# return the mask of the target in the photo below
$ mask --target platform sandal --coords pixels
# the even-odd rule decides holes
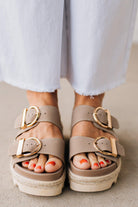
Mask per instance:
[[[43,106],[39,107],[35,106],[30,106],[29,108],[25,108],[22,114],[18,116],[15,122],[15,127],[17,131],[16,137],[12,143],[9,148],[9,154],[11,157],[11,162],[10,166],[14,184],[18,186],[20,191],[28,194],[40,196],[55,196],[61,194],[64,185],[65,177],[65,165],[64,158],[65,140],[58,138],[45,138],[40,140],[36,137],[31,137],[24,139],[17,140],[18,136],[36,126],[41,122],[50,122],[56,125],[62,132],[62,124],[61,124],[59,112],[57,108],[53,106]],[[40,154],[53,155],[57,157],[62,160],[63,164],[61,168],[55,172],[51,173],[44,172],[42,173],[37,173],[26,168],[22,167],[21,162],[35,158]]]
[[[117,180],[121,167],[121,156],[125,156],[124,148],[119,142],[118,138],[113,129],[114,128],[120,128],[117,120],[115,117],[111,116],[109,110],[102,108],[104,107],[99,107],[95,108],[87,105],[79,105],[73,110],[72,117],[72,128],[76,124],[81,121],[89,121],[93,123],[95,127],[96,127],[115,136],[115,138],[108,138],[104,136],[100,136],[95,139],[95,138],[80,136],[74,136],[70,138],[69,147],[69,167],[68,174],[69,178],[70,188],[75,191],[86,192],[94,192],[101,191],[111,188],[112,184],[117,182]],[[74,156],[80,153],[88,153],[92,152],[98,155],[111,161],[112,163],[104,168],[83,170],[76,167],[73,163],[73,156]]]

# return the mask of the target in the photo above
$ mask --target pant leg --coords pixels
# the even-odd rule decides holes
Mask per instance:
[[[62,34],[63,20],[64,0],[34,0],[5,0],[0,2],[0,80],[2,80],[13,85],[26,89],[36,91],[46,91],[51,92],[60,87],[61,59]]]
[[[137,7],[138,0],[125,0],[125,2],[121,0],[101,0],[99,3],[99,0],[70,0],[70,4],[68,4],[69,16],[68,22],[69,28],[69,64],[67,77],[76,92],[83,95],[97,95],[119,85],[125,81],[125,78],[129,55],[131,46]]]
[[[62,36],[62,40],[61,53],[61,69],[60,78],[66,78],[67,74],[68,60],[68,56],[67,41],[68,43],[67,35],[68,31],[67,22],[67,11],[68,13],[67,6],[67,1],[69,0],[64,0],[64,7],[63,22]]]

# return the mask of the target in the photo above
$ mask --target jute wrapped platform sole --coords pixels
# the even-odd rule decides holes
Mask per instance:
[[[40,196],[55,196],[61,194],[64,185],[65,177],[65,163],[64,159],[65,141],[60,138],[45,138],[40,140],[36,137],[31,137],[27,138],[23,138],[19,140],[15,139],[11,145],[9,149],[9,154],[11,157],[11,162],[10,166],[14,184],[19,187],[20,191],[28,194]],[[15,127],[17,130],[16,138],[21,134],[30,129],[36,126],[41,122],[50,122],[57,126],[62,132],[62,125],[60,121],[59,111],[56,107],[52,106],[42,106],[38,108],[37,106],[30,106],[29,108],[25,108],[22,114],[16,119],[15,123]],[[58,158],[63,162],[62,167],[55,172],[47,173],[48,172],[39,173],[35,172],[23,167],[21,163],[28,160],[35,158],[39,156],[39,154],[52,155]]]
[[[75,191],[82,192],[94,192],[103,191],[108,189],[112,187],[113,184],[117,182],[117,180],[121,167],[121,159],[120,159],[118,167],[112,172],[106,175],[102,176],[93,177],[89,177],[79,176],[74,173],[70,170],[69,171],[69,176],[70,188]]]
[[[42,181],[31,179],[30,179],[19,174],[11,167],[11,171],[14,185],[20,188],[19,189],[19,190],[24,193],[37,196],[56,196],[62,193],[62,188],[63,190],[66,174],[64,169],[64,171],[63,175],[58,179],[54,181]]]
[[[120,128],[117,120],[115,117],[111,116],[109,110],[99,107],[95,108],[90,106],[85,105],[81,105],[76,107],[73,111],[72,116],[72,127],[77,123],[81,121],[89,121],[93,123],[95,127],[100,129],[113,135],[113,136],[109,137],[111,138],[102,136],[96,138],[80,136],[74,136],[70,138],[69,146],[69,160],[70,164],[68,172],[70,187],[72,190],[80,192],[92,192],[103,191],[111,188],[112,184],[117,182],[117,180],[121,167],[121,156],[125,156],[125,152],[123,146],[119,142],[117,137],[112,128]],[[92,152],[98,155],[111,161],[111,164],[103,168],[95,169],[97,170],[91,169],[83,170],[76,167],[73,163],[73,157],[80,153],[88,153]]]

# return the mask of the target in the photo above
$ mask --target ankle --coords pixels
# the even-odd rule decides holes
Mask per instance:
[[[75,92],[75,99],[74,108],[79,105],[87,105],[91,106],[96,107],[102,106],[102,102],[105,94],[103,93],[96,96],[90,97],[92,96],[87,96],[79,95],[79,94]]]
[[[30,105],[35,105],[39,106],[46,105],[50,105],[58,107],[57,91],[51,93],[45,92],[39,92],[29,91],[28,89],[27,94],[27,98],[29,102]]]

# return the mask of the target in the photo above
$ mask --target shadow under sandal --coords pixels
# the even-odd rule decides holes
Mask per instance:
[[[17,185],[22,192],[29,194],[43,196],[54,196],[60,194],[64,185],[65,177],[65,165],[64,160],[65,140],[58,138],[45,138],[40,140],[36,137],[30,137],[30,138],[18,140],[16,139],[14,141],[11,145],[9,149],[9,154],[11,157],[11,169],[13,180],[15,185]],[[62,124],[61,124],[59,112],[57,108],[53,106],[43,106],[39,107],[33,106],[28,107],[30,108],[25,108],[22,114],[16,119],[15,124],[15,128],[17,128],[17,134],[16,138],[20,135],[24,132],[36,126],[41,122],[50,122],[54,124],[62,131]],[[38,157],[39,154],[53,155],[57,157],[62,160],[63,164],[61,168],[55,172],[51,173],[44,172],[42,173],[37,173],[28,169],[22,167],[21,162],[32,159]]]
[[[94,192],[101,191],[111,188],[112,184],[117,182],[117,180],[121,167],[121,156],[125,156],[125,152],[123,146],[119,142],[118,138],[112,128],[119,128],[119,125],[117,119],[110,115],[110,111],[100,107],[95,108],[90,106],[84,105],[79,105],[73,110],[72,119],[72,127],[77,123],[81,121],[89,121],[93,123],[95,127],[96,127],[115,136],[117,138],[109,138],[102,136],[95,138],[80,136],[74,136],[70,138],[70,142],[69,146],[70,150],[69,158],[70,160],[69,175],[70,188],[75,191],[88,192]],[[76,167],[73,163],[73,156],[82,153],[92,152],[102,157],[112,161],[113,163],[103,168],[95,169],[91,169],[83,170]]]

